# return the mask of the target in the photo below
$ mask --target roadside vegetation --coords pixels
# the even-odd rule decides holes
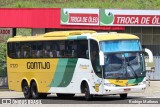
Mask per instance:
[[[7,67],[6,62],[6,51],[7,45],[7,41],[9,37],[10,36],[3,36],[5,37],[1,37],[0,46],[0,77],[5,77],[7,75],[6,68]]]
[[[160,0],[15,0],[1,0],[0,3],[0,7],[4,7],[19,8],[109,8],[114,9],[112,8],[121,9],[160,9]]]

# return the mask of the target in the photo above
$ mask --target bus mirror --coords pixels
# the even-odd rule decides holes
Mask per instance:
[[[104,65],[104,54],[101,50],[99,53],[99,57],[100,59],[99,62],[100,60],[100,65]]]
[[[153,55],[151,51],[152,50],[150,50],[146,48],[143,50],[148,54],[149,58],[148,62],[152,63],[153,61]]]
[[[153,59],[153,55],[151,51],[149,49],[145,48],[144,51],[145,52],[148,54],[148,57],[145,57],[146,66],[146,70],[149,71],[154,71],[155,63],[154,65]]]

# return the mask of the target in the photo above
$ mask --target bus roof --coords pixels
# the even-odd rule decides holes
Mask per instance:
[[[96,33],[96,31],[88,30],[77,30],[73,31],[59,31],[51,32],[44,34],[44,37],[64,37],[76,35],[80,35],[86,33],[93,34],[91,33]]]
[[[99,41],[112,40],[119,40],[132,39],[138,39],[140,38],[136,36],[131,34],[123,33],[109,32],[111,33],[95,33],[91,35],[93,35],[92,38],[94,38],[98,40]]]
[[[50,40],[67,40],[82,39],[93,38],[97,40],[97,41],[112,40],[129,39],[140,39],[136,36],[131,34],[121,33],[112,32],[110,33],[97,33],[96,31],[90,30],[74,30],[72,31],[59,31],[51,32],[39,35],[33,36],[16,36],[12,38],[10,38],[9,37],[8,42],[25,41],[33,41]]]

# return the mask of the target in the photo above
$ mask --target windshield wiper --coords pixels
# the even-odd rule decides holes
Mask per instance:
[[[138,78],[138,76],[136,72],[133,68],[131,64],[130,63],[129,61],[128,63],[129,67],[131,68],[134,73],[136,78]]]
[[[127,63],[126,61],[124,62],[128,64],[126,65],[129,66],[131,68],[134,73],[135,77],[138,78],[138,76],[136,72],[133,68],[129,61],[129,59]],[[124,53],[124,56],[125,60],[127,59]],[[126,71],[127,73],[127,68]]]

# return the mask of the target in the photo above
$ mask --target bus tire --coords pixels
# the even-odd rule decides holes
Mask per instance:
[[[31,93],[30,87],[29,87],[27,82],[25,81],[23,81],[22,84],[22,90],[25,98],[28,99],[32,98]]]
[[[90,95],[90,90],[88,84],[86,82],[84,91],[85,97],[85,99],[88,101],[92,99],[93,95],[91,93]]]
[[[36,99],[41,98],[41,94],[39,92],[38,94],[37,84],[34,82],[32,82],[31,85],[31,94],[33,99]]]
[[[120,98],[122,99],[126,99],[127,98],[127,94],[120,94]]]
[[[75,96],[75,94],[63,94],[57,93],[56,95],[60,98],[64,99],[71,98]]]

